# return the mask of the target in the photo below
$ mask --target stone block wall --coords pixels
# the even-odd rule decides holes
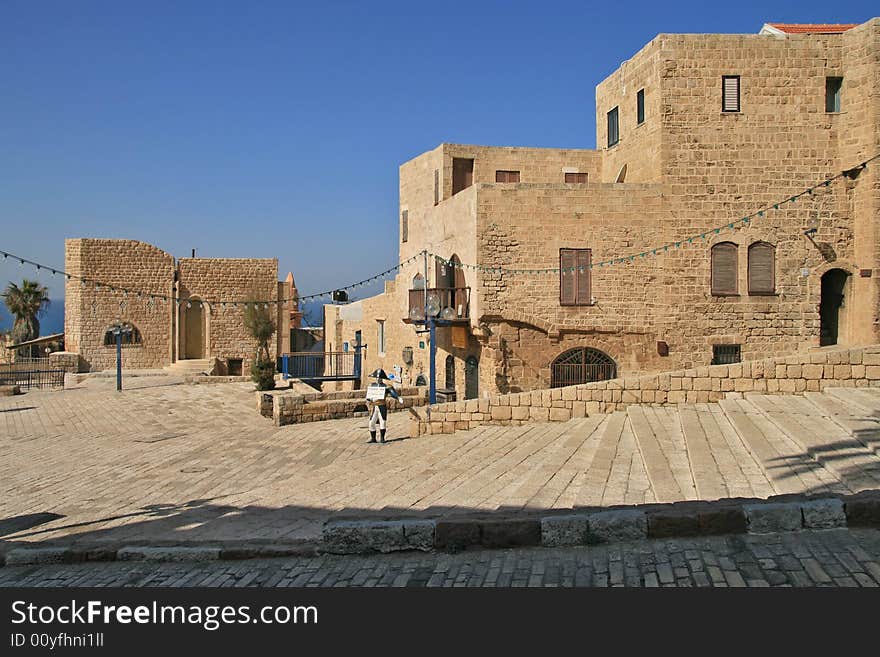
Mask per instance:
[[[361,391],[339,391],[331,393],[300,394],[290,391],[256,392],[257,409],[263,416],[272,418],[276,426],[282,426],[290,424],[356,417],[368,416],[367,404]],[[389,412],[422,406],[427,403],[427,389],[423,387],[404,387],[399,390],[400,400],[388,399]]]
[[[125,367],[133,369],[161,368],[172,361],[172,342],[173,288],[175,264],[171,255],[151,245],[133,240],[99,239],[67,239],[65,243],[65,270],[73,276],[65,282],[65,346],[67,351],[78,353],[82,358],[82,365],[88,372],[115,368],[116,354],[115,345],[104,345],[105,331],[116,321],[128,322],[137,327],[142,339],[142,344],[124,346],[123,357]],[[77,276],[87,278],[84,286]],[[97,290],[92,280],[102,283]],[[118,288],[112,292],[107,286]]]
[[[435,405],[419,411],[420,420],[412,422],[413,435],[454,432],[485,424],[517,425],[532,422],[560,421],[623,409],[632,404],[667,405],[682,403],[705,403],[718,401],[731,393],[760,392],[770,394],[798,394],[808,391],[820,391],[827,387],[857,387],[880,386],[880,345],[852,348],[827,348],[776,358],[695,368],[649,375],[622,378],[574,386],[495,396],[483,399]]]
[[[62,370],[66,373],[77,373],[81,371],[83,365],[79,354],[65,351],[54,352],[49,354],[49,368],[55,370]]]

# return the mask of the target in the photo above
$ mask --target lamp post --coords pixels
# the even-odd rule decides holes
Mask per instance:
[[[122,351],[121,353],[122,338],[123,334],[131,334],[132,330],[131,325],[121,322],[117,322],[111,329],[116,341],[116,351],[117,391],[122,391]]]

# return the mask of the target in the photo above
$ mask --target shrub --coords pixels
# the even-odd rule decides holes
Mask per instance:
[[[256,389],[261,391],[274,389],[275,385],[275,363],[270,359],[266,359],[257,357],[254,361],[251,367],[251,373],[252,379],[256,384]]]

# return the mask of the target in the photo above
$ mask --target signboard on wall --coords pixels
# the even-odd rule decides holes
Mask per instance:
[[[467,326],[452,326],[452,345],[457,348],[466,348],[468,343],[468,330]]]

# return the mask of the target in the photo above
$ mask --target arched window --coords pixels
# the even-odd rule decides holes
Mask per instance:
[[[775,294],[775,247],[765,242],[755,242],[748,247],[748,283],[750,295],[770,295]]]
[[[422,274],[417,273],[412,280],[412,288],[410,289],[417,290],[421,290],[425,289],[425,280]]]
[[[142,337],[137,327],[132,324],[125,326],[131,330],[123,332],[121,342],[123,346],[133,346],[142,345]],[[104,345],[116,347],[116,335],[115,333],[116,327],[111,326],[106,329],[104,335]]]
[[[711,291],[713,295],[736,295],[738,291],[738,246],[731,242],[723,242],[713,246],[711,250]]]
[[[551,364],[551,385],[554,388],[616,378],[616,364],[612,358],[603,352],[592,348],[576,348],[567,351],[558,356]]]

